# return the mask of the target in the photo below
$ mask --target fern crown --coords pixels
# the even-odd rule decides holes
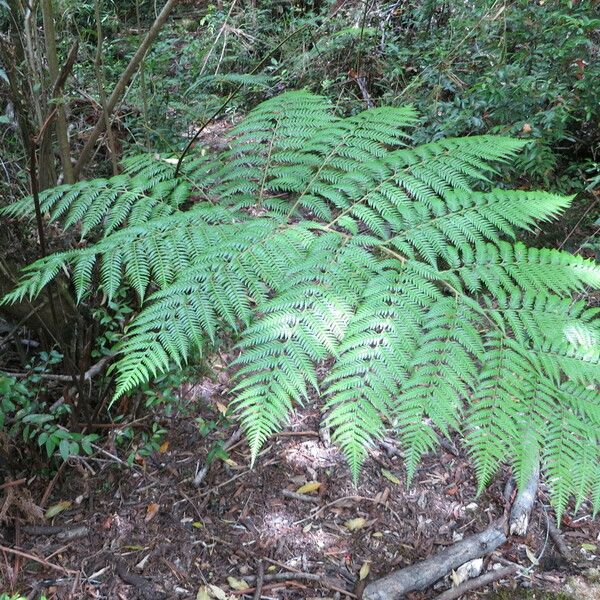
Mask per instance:
[[[79,302],[99,288],[109,299],[124,285],[136,292],[140,309],[117,348],[117,398],[212,345],[225,331],[234,332],[239,350],[233,406],[245,430],[254,458],[267,438],[285,424],[295,406],[317,395],[323,398],[324,416],[356,479],[372,443],[391,429],[402,444],[408,476],[412,478],[423,454],[434,449],[440,437],[458,429],[464,435],[482,490],[502,463],[510,463],[521,486],[542,462],[558,513],[564,511],[572,494],[578,503],[589,497],[600,508],[600,400],[597,389],[600,358],[598,313],[576,298],[583,290],[600,286],[600,270],[595,263],[558,250],[529,248],[515,240],[518,230],[529,230],[560,215],[573,199],[548,193],[493,188],[497,166],[512,159],[524,143],[511,138],[484,136],[441,140],[413,148],[409,137],[418,117],[412,108],[375,108],[345,119],[334,115],[325,99],[305,92],[289,92],[262,103],[230,132],[228,150],[217,154],[195,153],[175,180],[173,160],[143,155],[125,160],[122,175],[55,188],[42,194],[42,211],[65,229],[75,229],[87,244],[43,258],[26,268],[19,286],[4,298],[4,303],[37,296],[56,276],[68,271]],[[33,213],[31,197],[4,208],[4,216],[26,217]]]

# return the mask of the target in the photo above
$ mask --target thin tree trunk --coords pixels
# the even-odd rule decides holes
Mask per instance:
[[[162,10],[154,22],[137,51],[131,59],[126,69],[115,86],[110,96],[107,101],[107,110],[109,115],[114,111],[124,92],[127,85],[138,68],[142,60],[158,34],[167,19],[169,14],[178,2],[178,0],[167,0]],[[103,115],[98,121],[91,132],[78,160],[74,167],[74,178],[78,178],[82,170],[91,158],[95,144],[105,127],[105,119]]]
[[[56,38],[53,9],[51,0],[42,0],[42,12],[46,50],[50,77],[52,84],[57,80],[59,71],[56,44]],[[64,104],[58,104],[57,109],[56,133],[63,173],[65,183],[73,183],[74,181],[67,130],[67,122]]]
[[[29,64],[29,75],[34,85],[38,85],[38,92],[30,94],[30,106],[35,109],[36,119],[36,128],[41,129],[44,123],[45,109],[42,103],[42,99],[47,98],[45,82],[42,73],[42,65],[43,61],[38,38],[37,11],[37,2],[33,2],[24,9],[24,23],[25,51]],[[52,147],[52,138],[48,137],[42,141],[39,148],[38,163],[38,182],[40,191],[54,186],[56,179]]]
[[[101,21],[101,0],[95,0],[94,4],[97,36],[97,42],[95,60],[95,67],[97,79],[99,97],[107,135],[109,154],[111,160],[113,175],[118,175],[118,163],[110,115],[108,109],[105,87],[104,70],[102,55],[103,35]]]
[[[140,88],[142,103],[144,123],[144,127],[145,149],[150,152],[149,126],[147,92],[145,76],[145,61],[142,59],[139,70],[140,82]],[[141,31],[140,6],[140,0],[136,0],[136,21],[138,30]]]

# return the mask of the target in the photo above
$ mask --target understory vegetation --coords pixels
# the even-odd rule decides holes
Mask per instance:
[[[579,503],[591,494],[596,510],[600,502],[599,405],[594,385],[600,374],[599,319],[571,294],[600,286],[600,266],[560,250],[528,248],[515,240],[517,230],[558,217],[570,204],[571,198],[543,192],[491,188],[494,164],[511,159],[525,142],[496,136],[451,138],[407,148],[417,116],[412,108],[374,108],[344,119],[334,116],[324,98],[303,92],[288,92],[261,104],[230,132],[227,152],[190,155],[176,176],[175,160],[141,156],[128,159],[120,176],[54,188],[40,195],[40,210],[65,231],[76,230],[84,247],[49,255],[28,266],[19,285],[3,299],[5,303],[36,299],[56,277],[69,272],[77,302],[84,302],[94,291],[112,303],[120,289],[132,289],[140,309],[114,348],[116,389],[111,403],[159,374],[181,366],[233,334],[240,352],[233,405],[246,432],[254,459],[269,436],[285,424],[294,405],[309,397],[309,388],[322,389],[326,421],[347,457],[356,482],[369,445],[390,426],[402,441],[409,480],[423,454],[436,446],[438,432],[463,431],[483,489],[502,461],[511,460],[518,483],[523,487],[542,459],[559,516],[573,493]],[[32,196],[5,208],[3,215],[21,218],[36,212]],[[324,381],[319,381],[316,365],[335,358]]]
[[[375,448],[392,439],[401,453],[406,485],[410,486],[424,458],[452,439],[465,449],[480,494],[507,468],[522,492],[540,469],[556,522],[584,507],[594,518],[600,507],[600,157],[600,8],[591,0],[449,2],[324,0],[197,2],[0,0],[0,474],[10,482],[35,476],[58,478],[70,459],[103,453],[125,469],[165,450],[168,419],[191,418],[201,439],[234,423],[242,428],[253,468],[260,469],[264,446],[307,407],[319,406],[322,427],[342,451],[355,486]],[[223,405],[188,401],[181,390],[202,378],[219,382],[227,392]],[[206,441],[209,462],[229,458],[223,442]],[[10,520],[9,504],[0,504],[0,523]]]

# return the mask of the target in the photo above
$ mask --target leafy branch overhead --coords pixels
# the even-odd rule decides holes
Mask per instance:
[[[185,162],[179,179],[174,179],[174,160],[143,155],[125,161],[122,176],[56,188],[42,195],[42,208],[51,220],[81,233],[80,247],[49,256],[28,266],[18,287],[3,299],[7,303],[37,296],[58,274],[68,272],[80,302],[99,289],[111,299],[123,285],[136,291],[141,308],[118,347],[116,398],[211,346],[225,331],[235,332],[239,351],[233,405],[246,432],[254,457],[268,437],[284,425],[294,407],[315,393],[322,397],[324,415],[356,478],[372,441],[392,429],[402,444],[409,476],[413,475],[422,455],[435,447],[439,435],[458,429],[464,435],[483,489],[501,463],[510,462],[522,486],[541,461],[559,514],[573,493],[579,503],[589,497],[600,508],[600,398],[597,387],[600,370],[600,322],[597,311],[573,297],[586,287],[600,287],[600,268],[591,261],[557,250],[528,248],[515,241],[516,232],[559,216],[572,199],[548,193],[494,189],[491,182],[500,163],[511,160],[523,145],[520,140],[488,136],[446,139],[413,148],[409,140],[418,119],[412,107],[371,109],[349,118],[335,117],[325,99],[303,92],[290,92],[259,105],[230,135],[228,151],[205,155],[199,152]],[[26,198],[4,209],[3,215],[29,217],[33,200]],[[320,379],[317,366],[328,360],[328,374]]]

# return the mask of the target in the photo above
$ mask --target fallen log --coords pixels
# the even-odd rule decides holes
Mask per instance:
[[[507,539],[507,529],[509,534],[525,535],[536,496],[539,479],[539,467],[516,497],[508,517],[491,524],[486,530],[463,540],[449,547],[442,552],[423,561],[394,572],[366,586],[363,596],[363,600],[400,600],[407,592],[423,590],[466,562],[479,558],[491,552],[503,544]],[[483,585],[488,579],[480,579],[479,583]],[[490,576],[489,582],[496,580]]]
[[[539,481],[539,465],[526,485],[524,489],[519,492],[511,509],[509,524],[509,534],[512,535],[524,536],[527,531],[530,517],[537,493]]]
[[[363,600],[400,600],[407,592],[423,590],[461,565],[491,552],[503,544],[507,539],[505,531],[506,519],[500,519],[482,532],[460,541],[440,553],[421,562],[402,569],[369,584],[365,589],[363,596]]]

